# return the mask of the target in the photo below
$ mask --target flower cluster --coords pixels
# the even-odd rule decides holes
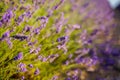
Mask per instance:
[[[106,0],[90,0],[88,1],[80,0],[26,0],[7,0],[0,2],[0,10],[2,4],[7,4],[5,8],[6,12],[0,12],[0,70],[0,79],[4,80],[5,79],[9,80],[13,79],[30,80],[118,80],[111,74],[118,74],[120,69],[120,48],[114,45],[112,36],[111,38],[112,32],[111,34],[115,22],[113,17],[114,13],[108,4]]]

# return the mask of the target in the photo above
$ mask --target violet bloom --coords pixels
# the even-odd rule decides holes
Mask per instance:
[[[22,68],[26,66],[25,64],[21,62],[22,63],[19,63],[18,67],[21,68]]]
[[[99,29],[95,29],[91,34],[91,36],[93,36],[97,34],[98,30]]]
[[[16,35],[12,36],[14,39],[18,39],[22,41],[28,38],[29,37],[25,36]]]
[[[31,68],[33,68],[33,65],[31,64],[27,65]]]
[[[111,55],[114,56],[120,56],[120,49],[118,48],[113,48],[111,51]]]
[[[40,29],[39,28],[35,28],[37,29],[33,29],[35,30],[33,31],[36,35],[39,34],[40,34]]]
[[[13,46],[10,38],[8,38],[7,40],[6,38],[7,44],[8,44],[10,49],[13,47],[11,46]]]
[[[23,30],[23,32],[28,32],[32,29],[28,26],[25,26]]]
[[[26,78],[23,76],[22,75],[21,80],[24,80]]]
[[[24,67],[19,70],[22,72],[26,72],[28,70]]]
[[[2,22],[0,20],[0,28],[2,26]]]
[[[53,7],[53,10],[56,10],[64,1],[65,0],[60,0],[60,1],[57,5]]]
[[[22,15],[18,17],[19,18],[14,20],[16,21],[18,25],[23,21],[24,21],[24,14],[22,14]]]
[[[24,63],[20,63],[18,66],[21,72],[26,72],[27,71],[26,66]]]
[[[10,33],[10,31],[5,32],[2,36],[2,38],[4,38],[9,37]]]
[[[14,60],[21,60],[23,57],[23,53],[21,52],[19,53],[18,54],[18,55],[14,57]]]
[[[68,36],[64,36],[59,38],[58,37],[57,42],[65,41],[68,40]]]
[[[38,68],[37,68],[34,73],[35,75],[39,75],[40,72]]]

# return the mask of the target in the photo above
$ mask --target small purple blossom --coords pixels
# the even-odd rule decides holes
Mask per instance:
[[[34,73],[35,75],[39,75],[40,74],[40,70],[37,68]]]
[[[17,39],[22,41],[28,38],[27,36],[15,35],[10,37],[13,37],[11,38]]]
[[[24,67],[19,70],[22,72],[26,72],[28,70]]]
[[[60,0],[60,1],[57,5],[53,7],[53,10],[56,10],[64,1],[65,0]]]
[[[13,45],[10,38],[8,38],[7,40],[6,38],[7,44],[8,44],[10,49],[11,49]]]
[[[58,37],[57,42],[65,41],[68,40],[68,36],[64,36],[59,38]]]
[[[14,60],[21,60],[23,57],[23,53],[21,52],[19,53],[18,54],[18,55],[14,57]]]
[[[19,63],[18,67],[21,68],[22,68],[26,66],[25,64],[21,62],[22,63]]]
[[[21,80],[24,80],[26,78],[23,76],[22,75]]]
[[[21,72],[26,72],[27,71],[26,66],[24,63],[20,63],[18,66]]]
[[[33,68],[33,65],[31,64],[27,65],[31,68]]]

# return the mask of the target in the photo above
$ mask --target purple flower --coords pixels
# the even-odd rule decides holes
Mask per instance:
[[[65,41],[68,40],[68,36],[64,36],[59,38],[58,37],[57,42]]]
[[[26,66],[24,63],[20,63],[18,66],[21,72],[26,72],[27,71]]]
[[[19,53],[18,54],[18,55],[14,57],[14,60],[21,60],[23,57],[23,53],[21,52]]]
[[[8,44],[10,49],[12,48],[12,43],[10,38],[8,38],[7,40],[6,38],[7,44]]]
[[[64,80],[72,80],[72,78],[68,77]]]
[[[33,68],[33,65],[31,64],[27,65],[31,68]]]
[[[116,48],[113,48],[111,51],[111,55],[114,56],[120,56],[120,49]]]
[[[91,36],[93,36],[97,34],[98,30],[99,29],[95,29],[91,34]]]
[[[39,75],[40,72],[38,68],[37,68],[34,73],[35,75]]]
[[[2,22],[0,20],[0,28],[2,26]]]
[[[19,70],[22,72],[26,72],[28,70],[24,67]]]
[[[53,10],[56,10],[64,1],[65,0],[60,0],[60,1],[57,5],[53,7]]]
[[[24,26],[26,27],[22,30],[26,32],[30,31],[31,28],[28,26]]]
[[[7,37],[9,37],[10,33],[10,31],[6,31],[8,32],[5,32],[2,36],[3,39]]]
[[[19,63],[18,67],[21,68],[22,68],[26,66],[25,64],[21,62],[22,63]]]
[[[26,78],[23,76],[22,75],[21,80],[24,80]]]
[[[33,31],[36,35],[40,33],[40,28],[35,28],[37,29],[33,29],[35,30]]]
[[[72,26],[74,27],[72,28],[76,29],[80,29],[82,27],[80,25],[76,24]]]
[[[11,37],[15,38],[13,39],[18,39],[22,41],[28,38],[27,36],[15,35]]]

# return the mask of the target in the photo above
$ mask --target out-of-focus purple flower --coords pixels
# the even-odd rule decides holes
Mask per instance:
[[[46,62],[48,60],[45,56],[42,60],[44,62]]]
[[[34,73],[35,75],[39,75],[40,73],[40,71],[37,67]]]
[[[31,64],[27,65],[31,68],[33,68],[33,65]]]
[[[68,36],[64,36],[59,38],[58,37],[57,42],[65,41],[68,40]]]
[[[114,59],[109,57],[105,58],[106,57],[102,58],[100,62],[101,66],[103,66],[105,68],[109,67],[110,65],[111,67],[115,65],[116,63]]]
[[[58,76],[53,76],[51,80],[58,80]]]
[[[22,75],[21,80],[24,80],[26,78],[23,76]]]
[[[88,2],[84,4],[83,7],[85,8],[90,4]]]
[[[15,35],[10,37],[13,37],[14,39],[18,39],[22,41],[28,38],[27,36]]]
[[[40,49],[39,47],[35,49],[35,53],[38,54],[41,49],[41,47]]]
[[[8,44],[10,49],[13,47],[11,46],[13,46],[10,38],[8,38],[7,40],[6,38],[7,44]]]
[[[35,28],[33,32],[37,35],[38,34],[40,34],[40,28],[36,28],[36,30]]]
[[[18,68],[19,68],[21,72],[26,72],[27,71],[26,66],[24,63],[20,63],[19,65],[18,63]]]
[[[60,0],[60,1],[57,5],[53,7],[53,10],[56,10],[64,1],[65,0]]]
[[[53,10],[50,10],[49,8],[47,17],[49,17],[53,14]]]
[[[26,72],[28,70],[24,67],[19,70],[22,72]]]
[[[19,53],[18,54],[18,55],[14,57],[14,60],[21,60],[23,57],[23,53],[21,52]]]
[[[2,22],[0,20],[0,28],[2,26]]]
[[[76,29],[80,29],[82,27],[80,25],[76,24],[72,26],[74,27],[72,28]]]
[[[21,62],[21,63],[18,64],[18,67],[21,68],[25,67],[26,65],[25,64]]]
[[[65,25],[66,24],[68,20],[64,18],[64,13],[62,11],[60,18],[57,19],[55,25],[54,25],[56,28],[56,33],[59,33],[62,29],[63,25]]]
[[[64,80],[72,80],[72,78],[68,77]]]
[[[120,49],[118,48],[113,48],[111,51],[111,55],[114,56],[120,56]]]
[[[31,30],[32,29],[28,26],[25,26],[23,30],[25,32],[27,32]]]
[[[72,79],[75,80],[80,80],[78,76],[72,76]]]
[[[1,23],[4,24],[8,23],[13,16],[13,12],[10,10],[8,10],[2,17]]]
[[[38,58],[38,60],[42,60],[43,58],[43,56],[39,55]]]
[[[88,53],[92,58],[95,54],[94,50],[92,49],[90,49]]]
[[[2,40],[3,39],[10,36],[10,31],[6,31],[2,36]]]
[[[95,29],[91,34],[91,36],[93,36],[97,34],[98,30],[99,29]]]
[[[26,15],[23,14],[16,19],[14,20],[16,21],[18,25],[23,21],[24,21],[24,16]]]

